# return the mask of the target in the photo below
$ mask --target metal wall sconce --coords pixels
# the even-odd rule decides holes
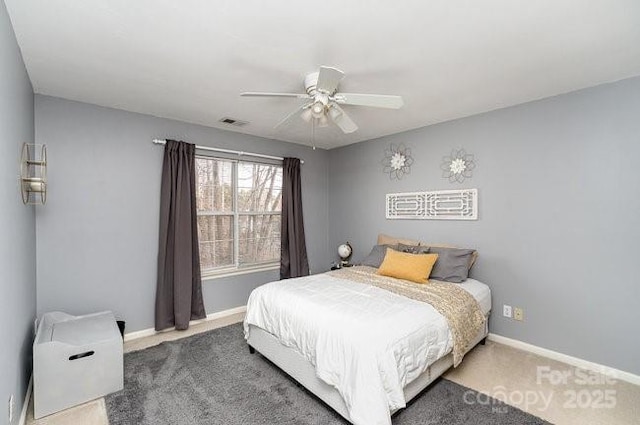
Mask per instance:
[[[23,203],[33,205],[42,204],[46,204],[47,184],[47,166],[46,145],[40,145],[24,143],[22,148],[21,165],[21,190]]]

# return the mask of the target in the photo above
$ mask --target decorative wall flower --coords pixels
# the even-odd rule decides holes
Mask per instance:
[[[402,179],[403,176],[410,173],[411,166],[414,160],[411,155],[411,149],[406,147],[402,144],[397,145],[391,144],[385,151],[385,156],[381,162],[383,163],[385,173],[389,173],[389,175],[392,180],[397,179]]]
[[[463,149],[453,149],[450,155],[444,157],[441,166],[443,178],[448,178],[451,183],[457,182],[462,183],[467,178],[471,178],[473,173],[472,172],[475,167],[474,155],[465,153],[467,152]]]

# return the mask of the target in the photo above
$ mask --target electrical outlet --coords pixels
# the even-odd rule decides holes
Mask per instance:
[[[512,316],[512,307],[509,305],[505,305],[507,304],[503,305],[503,316],[506,317],[511,318]]]
[[[9,399],[8,412],[9,419],[9,423],[10,425],[13,421],[14,412],[15,408],[15,403],[13,394],[12,394]]]
[[[522,308],[520,308],[516,307],[515,309],[514,307],[514,316],[513,316],[515,320],[522,321],[524,320],[524,312]]]

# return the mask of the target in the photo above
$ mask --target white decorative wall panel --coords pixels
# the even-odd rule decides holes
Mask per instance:
[[[458,190],[449,190],[386,194],[386,219],[429,219],[452,220],[477,220],[478,212],[477,189],[462,189]]]

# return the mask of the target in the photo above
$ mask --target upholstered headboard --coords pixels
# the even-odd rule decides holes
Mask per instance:
[[[446,248],[461,248],[456,246],[443,244],[428,243],[417,240],[412,239],[400,238],[384,234],[378,234],[377,243],[379,245],[395,245],[400,244],[416,246],[426,246]],[[476,261],[478,256],[478,252],[474,250],[470,261],[469,268],[473,266]]]

